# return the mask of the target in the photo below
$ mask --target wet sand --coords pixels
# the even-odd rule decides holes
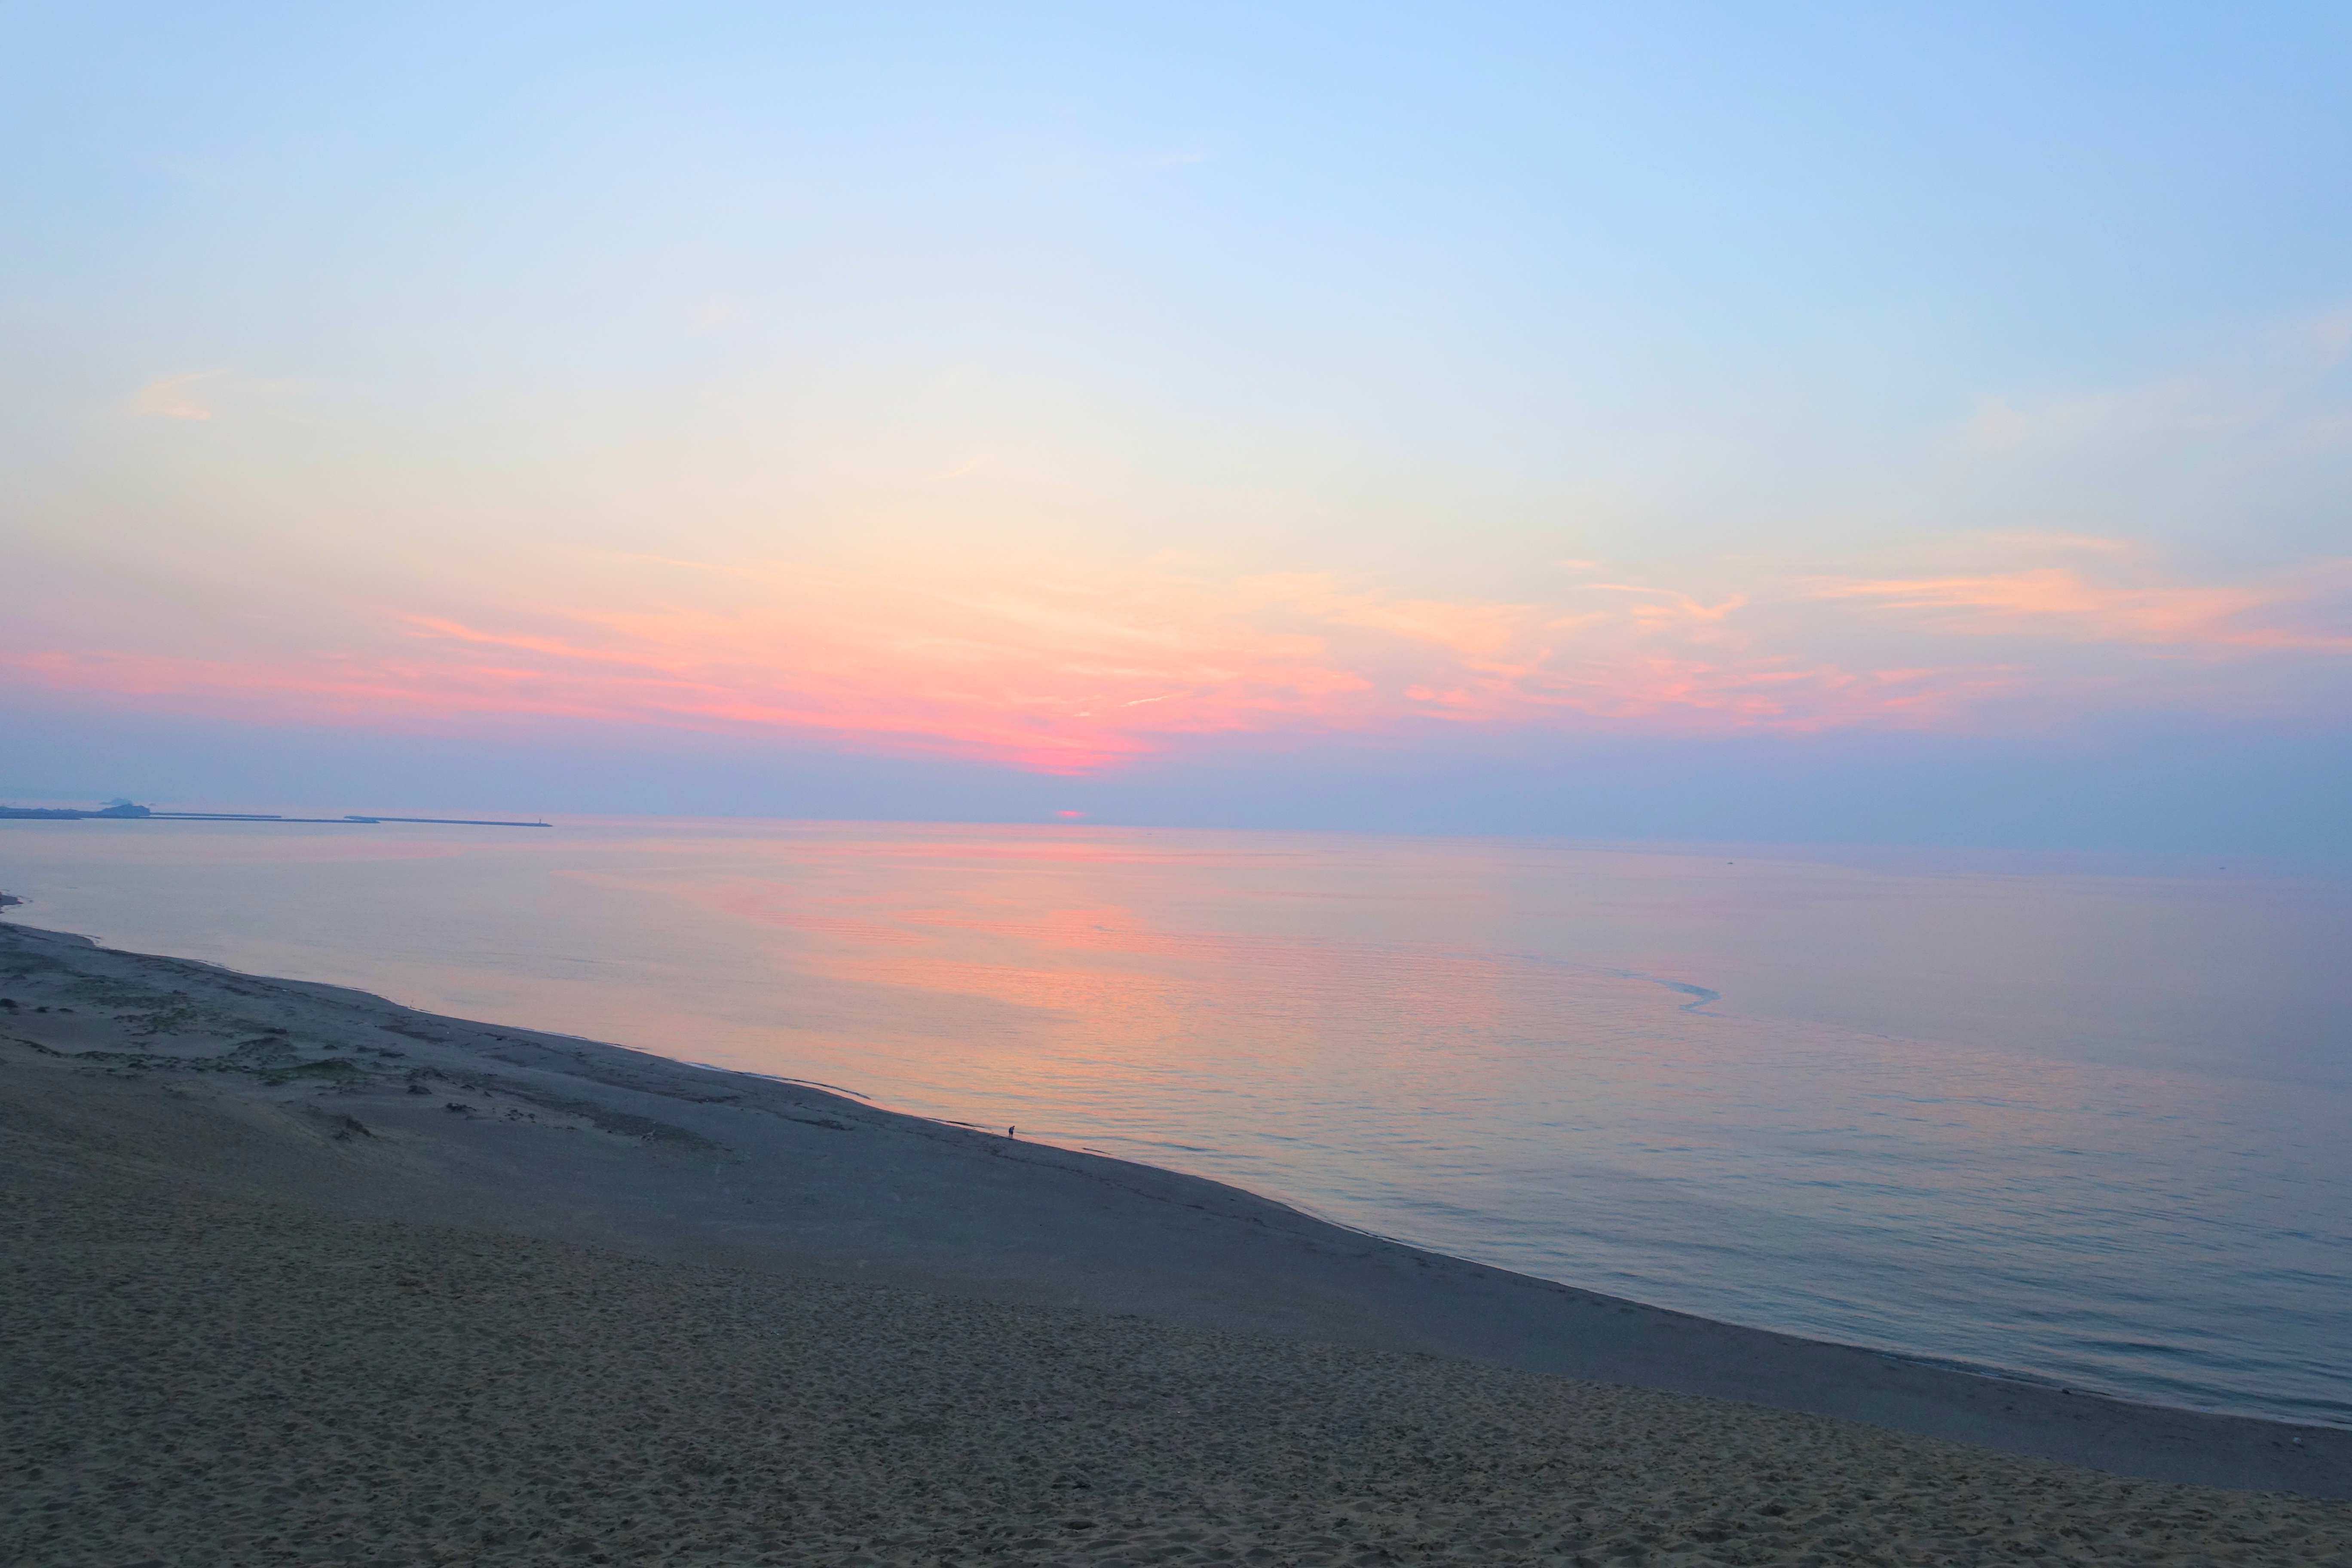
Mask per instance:
[[[2352,1563],[2352,1435],[2132,1406],[1707,1322],[1376,1241],[1214,1184],[883,1112],[838,1096],[565,1038],[420,1015],[360,994],[124,953],[0,922],[0,1249],[10,1324],[0,1368],[0,1563],[1462,1562]]]

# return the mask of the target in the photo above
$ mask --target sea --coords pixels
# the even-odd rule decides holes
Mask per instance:
[[[815,1082],[896,1109],[1217,1178],[1360,1229],[1541,1277],[1714,1318],[2162,1405],[2352,1426],[2352,874],[2254,861],[1029,826],[598,818],[541,829],[174,822],[0,822],[0,888],[28,900],[10,919],[254,973],[353,985],[436,1012],[584,1036],[696,1062]]]

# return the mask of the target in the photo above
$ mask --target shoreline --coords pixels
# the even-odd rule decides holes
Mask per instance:
[[[884,1110],[841,1091],[576,1038],[431,1015],[341,987],[241,974],[195,961],[128,952],[0,921],[0,988],[19,1005],[0,1012],[0,1083],[76,1080],[85,1090],[172,1099],[171,1111],[307,1130],[300,1196],[354,1217],[409,1217],[692,1265],[719,1265],[811,1281],[871,1282],[1013,1306],[1067,1310],[1370,1351],[1400,1352],[1807,1413],[2164,1481],[2352,1498],[2352,1431],[2076,1394],[2028,1378],[1717,1322],[1456,1258],[1352,1229],[1208,1179]]]

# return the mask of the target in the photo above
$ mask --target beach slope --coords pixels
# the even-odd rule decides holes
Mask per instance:
[[[422,1015],[362,994],[100,949],[80,939],[0,923],[0,1169],[11,1317],[0,1562],[679,1561],[1604,1561],[1639,1551],[1726,1563],[1853,1554],[1897,1561],[2334,1562],[2351,1549],[2352,1435],[2134,1406],[1708,1322],[1375,1240],[1215,1184],[877,1110],[845,1097],[569,1038]]]

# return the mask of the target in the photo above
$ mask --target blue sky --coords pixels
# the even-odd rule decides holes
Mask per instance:
[[[1098,816],[1483,829],[1807,837],[2062,842],[2099,836],[2159,846],[2343,832],[2305,784],[2341,756],[2352,646],[2352,228],[2341,105],[2352,13],[2318,5],[2264,7],[43,7],[23,16],[5,100],[17,243],[0,258],[0,441],[12,478],[0,641],[0,790],[342,798],[387,784],[382,754],[499,756],[499,789],[548,809],[1022,815],[1080,795]],[[1965,800],[1886,781],[1971,778]]]

